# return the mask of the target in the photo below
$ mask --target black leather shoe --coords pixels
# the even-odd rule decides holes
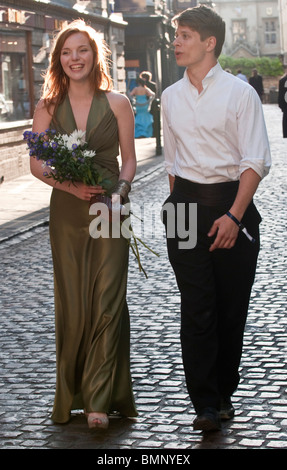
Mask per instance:
[[[221,400],[220,409],[220,418],[223,420],[229,420],[233,418],[235,413],[235,410],[233,406],[230,398],[229,397]]]
[[[206,432],[209,431],[217,431],[221,429],[221,425],[219,413],[215,408],[207,407],[199,414],[198,414],[193,423],[193,429],[196,430],[201,430]]]

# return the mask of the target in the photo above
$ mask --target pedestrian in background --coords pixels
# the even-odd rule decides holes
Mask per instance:
[[[50,209],[50,236],[54,267],[57,365],[57,376],[56,393],[52,418],[55,423],[66,423],[70,418],[71,410],[84,409],[88,419],[89,427],[106,428],[109,422],[108,413],[115,412],[131,417],[137,415],[132,391],[129,360],[129,315],[126,299],[126,291],[129,247],[125,238],[92,238],[89,233],[89,227],[93,217],[89,215],[89,204],[91,197],[104,191],[100,185],[90,186],[80,183],[70,184],[68,180],[60,184],[44,174],[51,171],[49,167],[43,168],[43,161],[31,157],[31,171],[36,177],[53,187]],[[119,201],[122,197],[126,198],[136,170],[136,161],[134,145],[134,117],[128,98],[111,90],[111,80],[107,68],[108,49],[92,28],[80,20],[71,23],[58,34],[52,53],[50,65],[45,78],[43,95],[36,109],[33,124],[33,131],[40,133],[50,128],[61,134],[71,134],[76,128],[85,131],[89,149],[96,150],[94,165],[111,183],[112,201]],[[117,160],[120,144],[122,165],[120,172]]]
[[[259,96],[261,100],[262,101],[264,90],[263,85],[263,81],[262,77],[258,72],[256,68],[255,67],[252,71],[252,75],[249,79],[249,84],[255,89]]]
[[[283,138],[287,138],[287,73],[285,73],[285,74],[279,81],[278,103],[278,104],[283,113],[282,120],[282,124]]]
[[[183,78],[165,90],[162,95],[164,150],[166,168],[169,175],[171,192],[163,207],[163,216],[166,226],[168,255],[176,277],[181,296],[181,344],[187,388],[197,416],[193,424],[195,430],[211,431],[221,429],[221,419],[231,419],[235,413],[231,398],[239,383],[239,366],[241,357],[244,331],[251,289],[254,279],[259,248],[259,225],[261,218],[252,200],[261,179],[268,174],[270,166],[270,152],[261,103],[257,94],[252,87],[223,70],[218,62],[225,36],[225,22],[211,9],[204,5],[185,10],[175,18],[176,36],[174,43],[177,65],[186,67]],[[181,232],[197,229],[195,248],[187,247],[185,235],[180,236],[179,230],[173,235],[169,229],[175,213],[175,228],[180,221],[181,207],[184,203],[185,209]],[[197,209],[197,220],[190,211],[190,204]],[[171,204],[173,211],[168,210]]]
[[[156,123],[158,108],[157,100],[155,99],[156,97],[157,91],[157,87],[156,83],[152,81],[152,76],[151,72],[146,71],[142,71],[144,72],[141,72],[139,77],[143,79],[145,81],[145,85],[151,90],[155,93],[154,97],[152,100],[150,108],[150,112],[153,118],[153,137],[156,137],[155,123]]]
[[[137,86],[131,91],[130,96],[135,98],[135,114],[136,112],[135,121],[135,138],[145,138],[152,137],[153,133],[153,117],[149,111],[150,110],[151,100],[154,96],[154,92],[146,86],[145,81],[139,77],[137,80]]]
[[[140,73],[139,77],[145,81],[145,85],[156,94],[157,90],[157,88],[156,83],[152,81],[152,76],[151,72],[145,71],[144,71]]]
[[[238,78],[246,82],[248,82],[248,80],[245,74],[242,73],[241,69],[238,69],[237,72],[237,76],[236,74],[237,78]]]

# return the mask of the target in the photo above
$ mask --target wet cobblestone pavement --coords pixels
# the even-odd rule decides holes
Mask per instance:
[[[52,267],[47,227],[39,227],[0,245],[1,269],[0,273],[1,293],[1,340],[0,449],[98,449],[97,459],[101,457],[100,449],[109,456],[108,450],[136,450],[146,454],[152,450],[158,454],[166,450],[173,450],[186,455],[193,449],[287,449],[287,327],[286,302],[287,282],[286,278],[287,258],[286,250],[287,206],[286,202],[287,176],[287,141],[281,137],[281,112],[276,105],[264,105],[273,161],[271,173],[261,184],[255,200],[263,219],[261,226],[261,251],[246,330],[241,368],[242,379],[234,398],[236,414],[232,421],[224,423],[222,431],[205,435],[192,429],[194,414],[185,387],[179,340],[179,297],[173,274],[167,258],[163,228],[159,218],[159,210],[168,193],[167,177],[162,167],[150,177],[135,184],[132,195],[135,213],[144,206],[144,226],[135,218],[134,229],[161,257],[157,257],[146,250],[141,250],[143,263],[148,275],[148,280],[139,271],[135,261],[131,256],[128,296],[131,319],[131,364],[136,402],[139,415],[137,419],[112,419],[108,431],[91,432],[81,411],[75,414],[67,425],[54,425],[50,419],[55,383],[55,359]]]

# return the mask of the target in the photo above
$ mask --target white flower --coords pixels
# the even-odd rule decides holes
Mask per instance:
[[[94,151],[90,150],[85,150],[81,153],[83,153],[83,157],[86,158],[90,158],[96,155],[96,153]]]
[[[69,135],[62,135],[61,138],[64,145],[69,150],[73,150],[73,145],[81,146],[86,143],[85,140],[85,131],[79,130],[75,130]]]
[[[79,140],[83,143],[85,143],[85,133],[86,135],[85,131],[80,130],[76,129],[70,136],[70,137],[76,139],[74,140]]]

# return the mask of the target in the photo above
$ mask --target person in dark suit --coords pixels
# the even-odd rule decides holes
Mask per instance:
[[[279,81],[279,89],[278,100],[278,104],[283,113],[282,123],[283,137],[283,138],[287,138],[287,70],[285,74]]]
[[[263,92],[264,94],[264,92],[262,76],[258,74],[257,68],[256,70],[255,67],[252,72],[252,76],[249,79],[249,84],[255,89],[259,96],[262,102]]]
[[[157,88],[156,83],[151,81],[152,79],[152,75],[151,73],[147,71],[143,71],[142,73],[141,71],[140,78],[143,79],[145,81],[145,85],[150,89],[156,94],[157,90]]]

